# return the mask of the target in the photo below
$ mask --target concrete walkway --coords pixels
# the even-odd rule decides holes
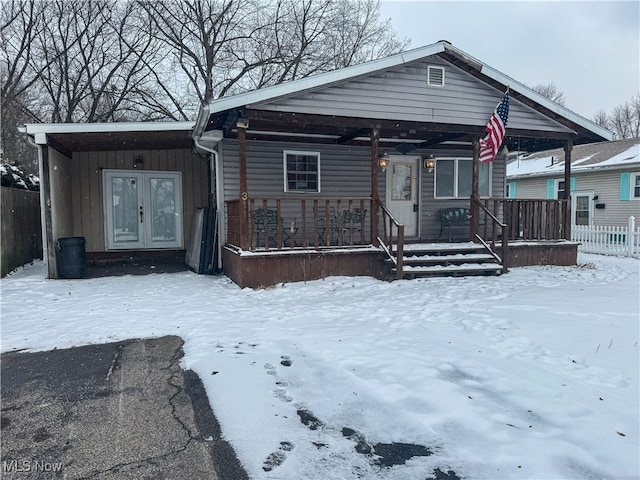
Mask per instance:
[[[139,340],[34,353],[4,353],[1,359],[2,457],[0,477],[4,479],[101,479],[239,480],[248,478],[230,446],[220,438],[220,429],[211,409],[200,380],[194,372],[181,370],[179,363],[182,353],[182,339],[172,336],[157,339]]]

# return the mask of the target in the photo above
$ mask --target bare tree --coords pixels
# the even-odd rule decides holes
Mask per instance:
[[[1,58],[3,128],[15,129],[22,121],[83,122],[159,119],[192,119],[202,101],[320,73],[398,52],[408,45],[407,40],[399,40],[389,23],[381,20],[379,0],[191,0],[5,0],[1,5],[1,39],[4,46]]]
[[[139,0],[154,25],[153,33],[170,48],[174,78],[164,81],[160,78],[168,103],[185,105],[180,114],[185,118],[192,115],[200,102],[227,95],[288,81],[398,52],[408,45],[408,40],[399,40],[388,22],[381,22],[379,0],[348,0],[337,2],[330,0],[243,0],[195,0],[191,2],[176,0]],[[171,86],[178,79],[183,79],[182,91],[189,90],[191,97],[179,102]]]
[[[611,131],[617,139],[632,138],[640,138],[640,93],[629,100],[615,107],[609,112],[602,110],[598,111],[593,119],[595,123]]]
[[[35,152],[17,132],[17,126],[22,123],[39,120],[39,102],[37,101],[32,88],[38,81],[38,72],[32,69],[31,61],[36,37],[42,30],[45,20],[43,3],[33,1],[25,2],[7,1],[0,4],[0,41],[4,48],[0,49],[0,133],[1,137],[0,148],[4,162],[21,165],[27,170],[33,173],[37,172],[37,162]]]
[[[532,89],[541,95],[558,104],[564,107],[565,103],[565,98],[564,93],[559,90],[555,83],[552,82],[547,84],[539,84],[532,87]]]
[[[49,3],[49,20],[37,39],[40,47],[39,56],[32,58],[34,68],[39,70],[40,87],[48,98],[46,117],[47,121],[58,122],[85,121],[90,122],[135,119],[136,101],[134,97],[148,80],[146,65],[139,59],[151,50],[152,40],[134,24],[133,3],[123,3],[116,0],[86,0],[70,2],[63,0],[56,0]]]

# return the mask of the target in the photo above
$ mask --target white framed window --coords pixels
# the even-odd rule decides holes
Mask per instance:
[[[435,198],[470,198],[472,189],[473,158],[438,158],[435,170]],[[478,192],[480,196],[486,197],[490,196],[491,188],[491,163],[486,163],[479,166]]]
[[[565,182],[564,180],[556,179],[554,183],[554,191],[555,199],[564,199],[565,197],[565,193],[566,189],[565,186]]]
[[[283,154],[284,174],[284,192],[320,192],[320,152],[284,150]]]
[[[630,190],[630,198],[636,200],[640,200],[640,172],[635,173],[631,173],[630,177],[631,181]]]

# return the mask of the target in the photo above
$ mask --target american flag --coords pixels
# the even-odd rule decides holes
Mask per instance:
[[[480,139],[480,163],[486,163],[494,160],[505,135],[509,111],[509,97],[507,91],[491,116],[485,130],[487,134],[484,138]]]

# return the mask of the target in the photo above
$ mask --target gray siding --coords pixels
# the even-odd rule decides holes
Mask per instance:
[[[333,145],[290,143],[285,142],[249,141],[247,147],[247,164],[248,192],[250,198],[273,197],[290,198],[294,199],[303,197],[309,199],[329,197],[370,197],[371,190],[370,148]],[[314,151],[320,152],[321,164],[321,193],[284,193],[284,185],[283,150]],[[433,240],[438,238],[440,228],[439,209],[455,206],[469,207],[470,199],[434,199],[434,173],[430,174],[423,170],[421,174],[420,231],[420,240]],[[225,139],[222,144],[224,171],[224,201],[234,200],[239,197],[239,175],[238,144],[236,140]],[[504,197],[504,178],[505,166],[504,159],[500,154],[492,166],[492,191],[494,197]],[[378,190],[383,201],[386,189],[384,173],[378,172],[379,181]],[[462,151],[456,152],[447,151],[446,156],[471,157],[471,153]],[[417,150],[407,157],[423,156],[434,152]]]
[[[438,57],[434,57],[426,61],[422,61],[317,90],[253,105],[250,107],[267,110],[352,117],[377,118],[433,123],[445,123],[478,126],[484,126],[503,95],[469,74]],[[508,128],[569,132],[569,129],[511,98]],[[427,86],[427,65],[443,66],[445,70],[445,86]]]

